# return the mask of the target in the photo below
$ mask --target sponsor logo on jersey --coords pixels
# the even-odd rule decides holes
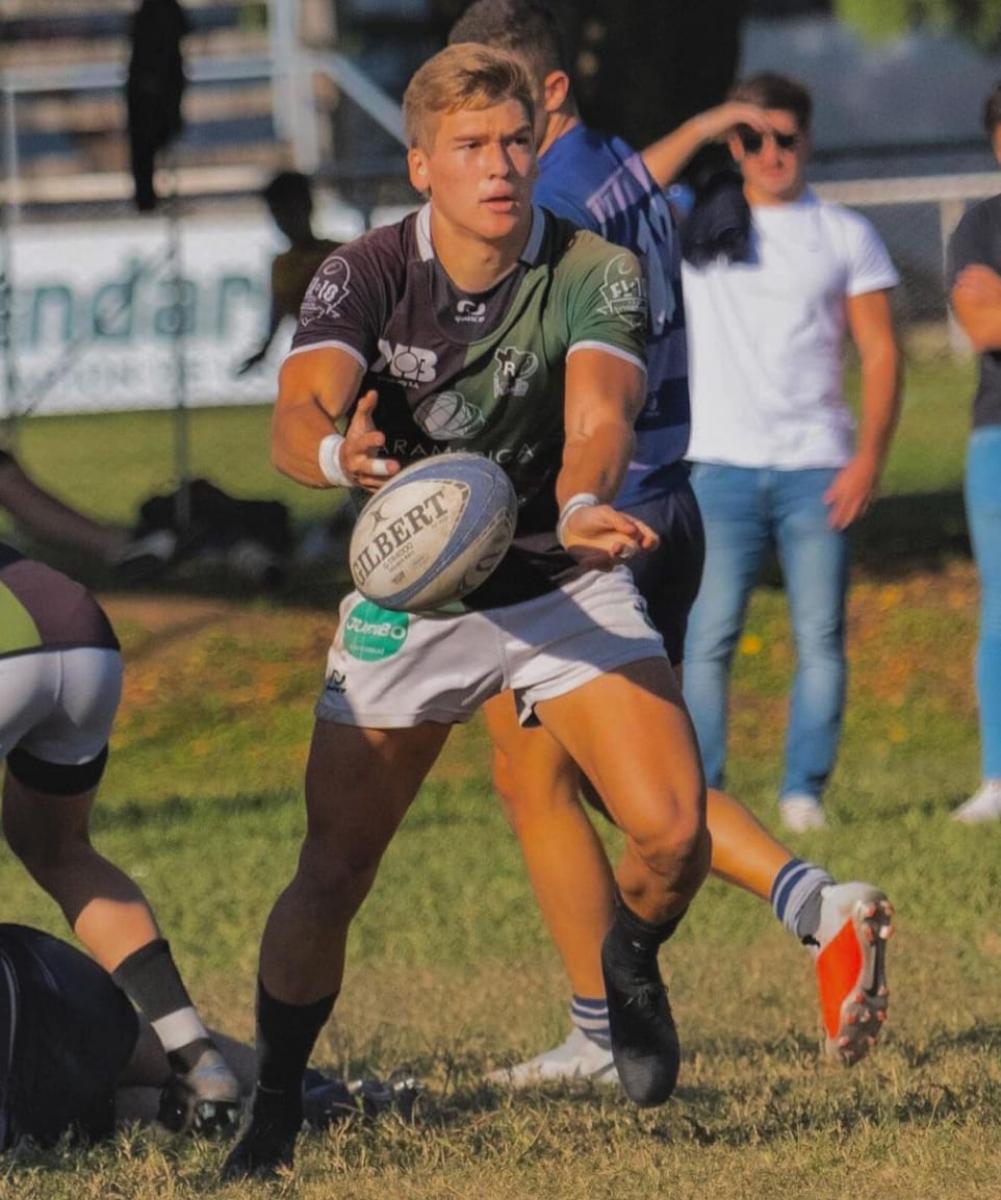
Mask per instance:
[[[647,323],[647,300],[644,282],[631,255],[623,253],[614,257],[606,267],[603,284],[600,290],[602,302],[598,309],[601,314],[620,318],[630,329],[637,330],[645,327]]]
[[[528,380],[537,372],[539,365],[538,355],[530,351],[524,351],[516,347],[509,346],[498,349],[495,354],[495,360],[498,365],[494,375],[493,384],[494,396],[499,399],[525,396],[529,389]]]
[[[351,294],[350,282],[351,274],[349,263],[341,255],[326,260],[312,280],[303,300],[300,312],[300,325],[306,327],[321,319],[339,319],[341,315],[340,307]]]
[[[436,377],[437,355],[432,351],[418,347],[391,343],[381,338],[378,343],[380,354],[372,369],[377,374],[385,372],[387,368],[390,375],[408,387],[416,387],[422,384],[434,382]]]
[[[456,305],[454,321],[460,324],[469,323],[482,324],[486,317],[486,303],[477,303],[468,299],[460,299]]]
[[[428,436],[439,441],[470,438],[482,429],[486,421],[485,413],[469,401],[459,391],[449,391],[429,396],[420,403],[413,412],[414,420]]]
[[[368,600],[363,600],[354,607],[344,623],[343,636],[343,645],[346,652],[353,657],[362,661],[381,661],[398,653],[407,640],[411,618],[408,613],[384,609]]]
[[[330,691],[337,695],[345,695],[347,687],[347,680],[346,673],[333,669],[326,681],[325,690]]]

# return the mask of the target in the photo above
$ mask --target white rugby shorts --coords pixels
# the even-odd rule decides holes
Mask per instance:
[[[570,692],[602,674],[642,658],[665,657],[662,639],[647,620],[645,604],[625,566],[606,573],[591,571],[538,598],[504,607],[449,616],[424,616],[382,609],[353,591],[341,602],[339,627],[328,656],[325,686],[315,710],[318,719],[371,728],[402,728],[430,721],[449,724],[468,721],[483,703],[504,690],[514,690],[521,724],[534,723],[534,705]]]
[[[74,767],[91,761],[106,747],[121,693],[122,661],[119,652],[109,648],[42,649],[0,659],[0,760],[18,749],[45,763]]]

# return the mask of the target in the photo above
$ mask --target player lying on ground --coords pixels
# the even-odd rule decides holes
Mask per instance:
[[[108,973],[80,951],[40,930],[16,924],[0,924],[0,1145],[0,1153],[18,1146],[24,1137],[45,1148],[67,1134],[91,1143],[110,1135],[116,1123],[159,1120],[174,1130],[186,1115],[188,1105],[175,1088],[176,1078],[153,1028],[136,1011]],[[388,1108],[409,1116],[420,1086],[401,1072],[386,1085],[371,1079],[349,1084],[309,1071],[304,1099],[308,1122],[317,1128],[362,1112],[371,1117]],[[248,1095],[254,1083],[254,1049],[214,1030],[210,1033],[239,1080],[241,1092]]]
[[[763,109],[732,103],[696,119],[640,156],[624,143],[585,127],[577,114],[558,22],[549,7],[535,0],[477,0],[453,26],[449,42],[492,44],[515,54],[529,73],[535,89],[540,175],[533,194],[537,204],[635,252],[644,262],[651,314],[647,338],[647,396],[636,427],[636,445],[616,506],[650,525],[661,539],[657,549],[628,562],[679,679],[688,613],[699,589],[704,551],[701,522],[684,460],[690,426],[685,328],[678,236],[661,185],[666,184],[701,144],[741,122],[758,129],[765,121]],[[526,1087],[546,1079],[581,1077],[616,1082],[600,965],[600,944],[611,919],[615,885],[630,895],[629,859],[613,881],[606,854],[578,800],[581,775],[546,729],[520,727],[510,693],[490,701],[485,710],[494,747],[494,779],[510,822],[519,839],[534,890],[570,977],[572,1033],[561,1046],[489,1077],[496,1082]],[[770,903],[787,929],[814,950],[827,1050],[842,1062],[853,1063],[870,1049],[886,1011],[883,947],[891,916],[883,894],[865,883],[837,884],[823,869],[795,858],[736,799],[710,788],[707,813],[714,873]],[[644,164],[646,157],[660,177],[655,180]]]
[[[8,844],[42,888],[58,903],[78,938],[144,1012],[160,1040],[177,1079],[177,1091],[188,1099],[190,1123],[203,1132],[235,1123],[239,1108],[239,1085],[200,1021],[145,897],[133,881],[94,849],[89,840],[89,817],[108,756],[108,739],[121,692],[122,662],[113,628],[97,602],[74,581],[0,543],[0,756],[6,759],[2,810],[3,828]]]
[[[291,355],[283,368],[274,428],[273,458],[281,470],[310,487],[336,480],[374,490],[403,463],[446,448],[489,454],[504,467],[521,501],[514,544],[493,575],[467,599],[465,613],[431,618],[401,614],[407,635],[382,648],[358,641],[351,615],[361,598],[354,592],[343,603],[306,771],[307,831],[296,875],[271,912],[263,939],[258,997],[259,1073],[251,1124],[224,1168],[228,1178],[271,1174],[291,1161],[299,1123],[301,1074],[341,985],[347,927],[374,881],[380,857],[455,723],[507,686],[517,694],[522,720],[538,719],[594,780],[625,836],[633,886],[617,905],[602,951],[613,1048],[623,1085],[641,1103],[660,1103],[673,1091],[679,1064],[678,1042],[657,964],[658,947],[672,934],[709,868],[702,776],[690,725],[659,637],[647,622],[630,574],[616,561],[657,544],[647,526],[610,508],[632,451],[632,425],[644,395],[642,281],[635,257],[532,206],[535,161],[531,83],[516,59],[485,47],[452,47],[431,59],[413,78],[405,99],[411,181],[430,203],[401,223],[367,235],[327,261],[306,297]],[[351,411],[362,393],[346,440],[333,436],[334,422]],[[440,421],[434,400],[445,393],[455,425]],[[601,563],[605,571],[581,568],[577,557]]]

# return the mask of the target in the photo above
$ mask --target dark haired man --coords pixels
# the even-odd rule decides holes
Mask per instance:
[[[965,493],[968,522],[981,583],[981,611],[976,663],[976,678],[980,717],[982,780],[976,792],[953,812],[954,819],[969,824],[1001,820],[1001,252],[1001,196],[995,196],[968,209],[950,241],[948,274],[953,310],[979,355],[979,380],[973,406],[973,427],[968,450]],[[996,158],[1001,162],[1001,83],[991,91],[984,105],[984,125]]]
[[[683,460],[689,436],[688,379],[677,233],[662,190],[702,144],[739,124],[764,136],[771,128],[761,106],[739,99],[699,115],[637,155],[621,139],[605,137],[581,123],[573,97],[559,23],[550,8],[537,0],[476,0],[451,28],[450,42],[483,42],[512,51],[524,62],[536,86],[540,172],[534,198],[548,209],[636,252],[644,263],[652,314],[647,337],[648,374],[646,403],[636,425],[636,448],[617,504],[657,529],[660,548],[628,563],[674,666],[680,671],[688,612],[699,588],[702,566],[702,529]],[[613,908],[614,886],[605,853],[577,799],[580,776],[556,742],[542,729],[520,729],[509,694],[485,706],[495,750],[494,778],[521,846],[536,895],[570,976],[572,1032],[563,1044],[514,1067],[493,1072],[492,1081],[527,1087],[548,1079],[579,1078],[616,1082],[599,948]],[[714,790],[707,801],[715,873],[772,903],[777,916],[795,936],[814,948],[828,1054],[844,1063],[854,1062],[868,1051],[886,1008],[881,936],[889,932],[889,910],[883,894],[866,884],[837,885],[823,869],[800,861],[771,837],[740,803]],[[615,880],[625,896],[641,882],[642,870],[626,857]],[[859,970],[844,970],[847,955],[864,959],[872,995],[857,1006]]]
[[[707,540],[706,574],[688,626],[684,691],[696,727],[709,784],[721,788],[724,776],[728,677],[751,591],[770,545],[778,552],[788,592],[797,656],[779,811],[785,827],[799,833],[826,825],[821,797],[835,762],[845,695],[844,615],[848,575],[848,529],[866,510],[875,495],[899,410],[899,359],[888,295],[899,279],[883,245],[867,220],[846,208],[819,200],[806,184],[812,104],[804,86],[779,74],[763,73],[743,82],[731,92],[733,100],[755,104],[765,113],[766,129],[739,126],[729,134],[729,148],[741,175],[746,235],[737,251],[701,250],[696,261],[686,261],[684,276],[690,335],[693,425],[689,456]],[[846,330],[857,347],[861,365],[861,420],[857,442],[843,387],[843,355]]]

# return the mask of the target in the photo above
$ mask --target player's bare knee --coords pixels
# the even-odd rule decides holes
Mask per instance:
[[[353,915],[371,887],[378,865],[378,857],[367,855],[349,856],[321,842],[307,838],[302,851],[295,880],[296,890],[307,899],[310,908],[330,919]]]
[[[707,870],[711,851],[711,845],[702,806],[688,805],[675,808],[669,819],[631,834],[631,840],[638,855],[649,871],[656,875],[675,881],[694,879],[701,880]]]

